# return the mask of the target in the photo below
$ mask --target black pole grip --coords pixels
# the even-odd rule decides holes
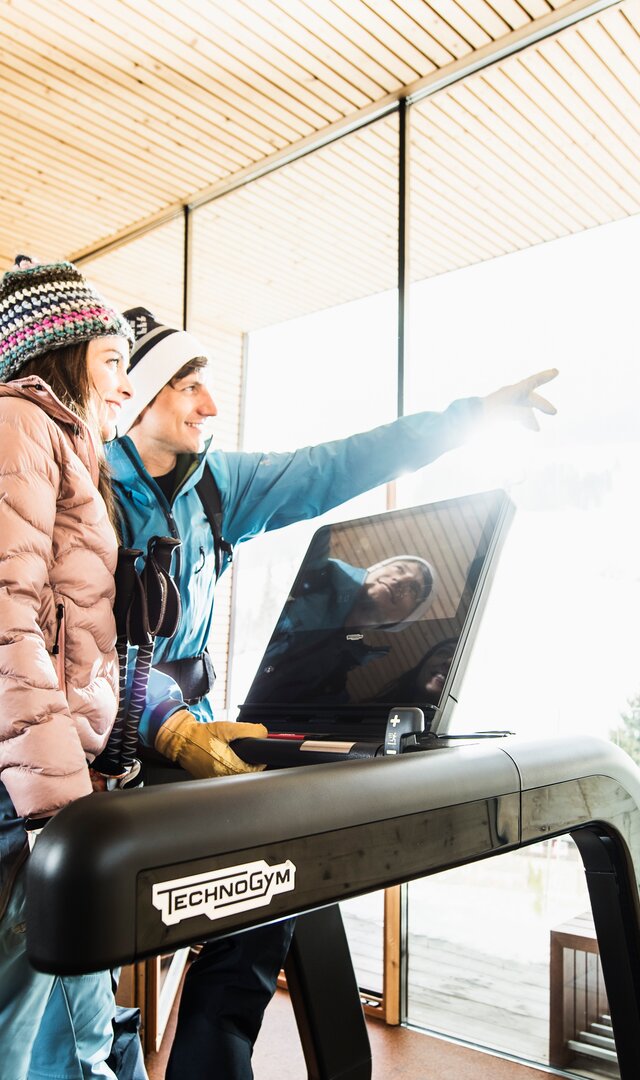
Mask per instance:
[[[114,613],[118,638],[127,636],[127,623],[129,611],[132,602],[136,577],[136,560],[143,554],[142,550],[119,547],[115,575],[115,582],[116,592],[114,606]]]

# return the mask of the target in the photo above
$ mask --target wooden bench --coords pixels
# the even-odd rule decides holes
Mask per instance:
[[[607,1025],[609,1009],[600,961],[598,944],[591,912],[585,912],[552,929],[550,933],[550,992],[549,1061],[552,1066],[565,1067],[580,1053],[593,1058],[615,1062],[616,1058],[612,1035],[608,1034]]]

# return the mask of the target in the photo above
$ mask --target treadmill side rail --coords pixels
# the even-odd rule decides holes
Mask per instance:
[[[519,777],[512,760],[501,750],[485,744],[421,754],[312,766],[307,768],[91,795],[63,809],[40,836],[30,861],[27,913],[29,959],[37,969],[63,974],[85,973],[300,912],[479,857],[519,841]]]

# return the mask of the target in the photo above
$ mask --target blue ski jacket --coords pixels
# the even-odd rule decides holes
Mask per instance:
[[[154,660],[160,662],[195,657],[204,652],[210,637],[214,609],[215,565],[212,530],[195,487],[207,462],[221,494],[223,537],[234,546],[261,533],[317,516],[360,494],[425,465],[464,442],[481,411],[481,400],[472,398],[455,401],[443,413],[425,412],[404,417],[369,431],[338,440],[285,453],[225,452],[208,448],[193,459],[171,505],[154,479],[147,472],[132,440],[126,436],[107,445],[107,455],[117,496],[125,518],[127,546],[145,550],[150,536],[167,534],[182,541],[173,566],[183,608],[179,627],[172,640],[157,638]],[[176,710],[187,707],[201,722],[214,719],[209,698],[186,707],[178,685],[164,672],[152,670],[139,732],[142,743],[152,748],[159,728]]]

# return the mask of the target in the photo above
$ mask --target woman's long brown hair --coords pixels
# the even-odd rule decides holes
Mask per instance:
[[[110,474],[104,455],[102,438],[97,418],[92,405],[92,387],[87,364],[87,341],[48,351],[30,361],[21,368],[17,378],[36,376],[48,384],[60,401],[86,423],[93,436],[98,455],[99,467],[98,489],[105,503],[109,517],[118,536],[119,530]]]

